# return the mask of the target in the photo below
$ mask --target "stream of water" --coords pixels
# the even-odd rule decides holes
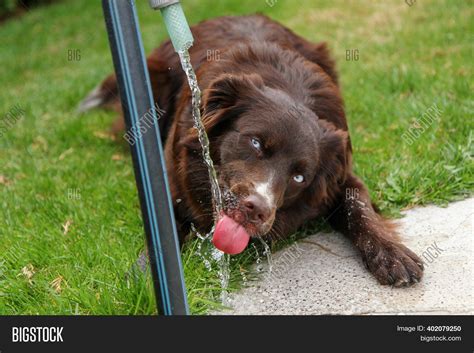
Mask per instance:
[[[203,122],[202,122],[200,109],[201,103],[201,92],[199,88],[195,72],[192,66],[188,50],[179,51],[179,55],[182,67],[186,74],[192,95],[192,114],[194,122],[194,126],[198,133],[199,141],[202,147],[202,154],[204,162],[206,165],[208,170],[211,186],[212,200],[214,211],[214,219],[216,220],[223,209],[221,189],[220,190],[216,171],[214,167],[214,164],[210,155],[209,141]]]

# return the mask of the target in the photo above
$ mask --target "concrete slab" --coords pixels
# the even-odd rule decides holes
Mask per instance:
[[[340,234],[315,234],[273,255],[272,272],[268,271],[267,264],[258,281],[253,282],[246,288],[230,297],[231,310],[224,311],[217,314],[268,314],[272,315],[335,314],[474,314],[474,252],[473,244],[474,198],[450,204],[447,208],[431,206],[404,211],[405,217],[400,220],[400,229],[406,244],[425,260],[425,273],[422,281],[411,288],[393,288],[380,285],[365,268],[357,252],[350,242]]]

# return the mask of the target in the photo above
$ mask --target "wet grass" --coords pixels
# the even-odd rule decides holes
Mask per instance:
[[[142,227],[131,162],[127,150],[103,134],[115,116],[100,110],[80,117],[73,111],[81,98],[113,69],[100,6],[93,1],[63,1],[6,22],[0,28],[2,47],[0,54],[0,111],[3,118],[9,111],[14,121],[0,136],[0,314],[152,314],[156,311],[149,276],[127,277],[127,273],[144,245]],[[265,1],[235,0],[218,1],[190,0],[183,4],[189,21],[195,23],[203,19],[223,15],[262,12],[280,21],[311,40],[328,42],[338,63],[354,149],[356,171],[368,184],[375,199],[387,213],[397,214],[401,209],[429,203],[443,204],[472,194],[472,127],[472,49],[469,26],[472,10],[466,1],[419,1],[410,7],[402,0],[393,0],[380,3],[369,1],[298,1],[274,1],[272,8]],[[221,289],[216,269],[209,271],[196,253],[197,242],[190,242],[182,254],[192,313],[204,313],[215,306]],[[139,13],[146,50],[150,50],[166,37],[161,17],[147,8],[146,2],[139,2]],[[232,261],[231,288],[237,288],[256,254],[252,248]],[[434,103],[443,111],[439,119],[422,130],[414,123]],[[400,137],[409,129],[418,131],[421,135],[410,144]],[[347,50],[359,56],[347,61]]]

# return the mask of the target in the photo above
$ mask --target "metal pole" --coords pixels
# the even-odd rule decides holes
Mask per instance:
[[[188,308],[174,215],[166,173],[163,151],[144,53],[134,0],[103,0],[102,5],[122,104],[127,130],[142,132],[141,137],[137,138],[130,146],[148,246],[148,250],[159,313],[166,315],[188,315]],[[154,118],[152,126],[142,118],[146,115]]]

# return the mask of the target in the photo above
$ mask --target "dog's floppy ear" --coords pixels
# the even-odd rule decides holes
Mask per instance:
[[[253,94],[264,86],[264,82],[260,75],[256,74],[240,75],[225,74],[220,76],[211,83],[208,89],[204,91],[203,99],[204,105],[204,116],[208,119],[212,115],[220,110],[230,108],[236,105],[239,100],[244,100],[253,96]]]
[[[318,172],[310,188],[309,197],[309,204],[313,207],[317,207],[323,204],[330,202],[334,197],[340,187],[344,183],[351,168],[352,163],[350,141],[348,132],[341,129],[337,129],[333,124],[323,120],[318,120],[319,132],[319,147]]]
[[[202,120],[206,131],[209,135],[215,127],[219,124],[229,120],[239,115],[248,108],[249,104],[257,98],[261,90],[264,86],[264,82],[260,75],[256,74],[241,75],[223,74],[210,83],[210,87],[204,90],[202,98],[203,105],[202,110]],[[191,128],[181,142],[183,144],[189,148],[194,149],[200,148],[198,142],[197,129]]]

